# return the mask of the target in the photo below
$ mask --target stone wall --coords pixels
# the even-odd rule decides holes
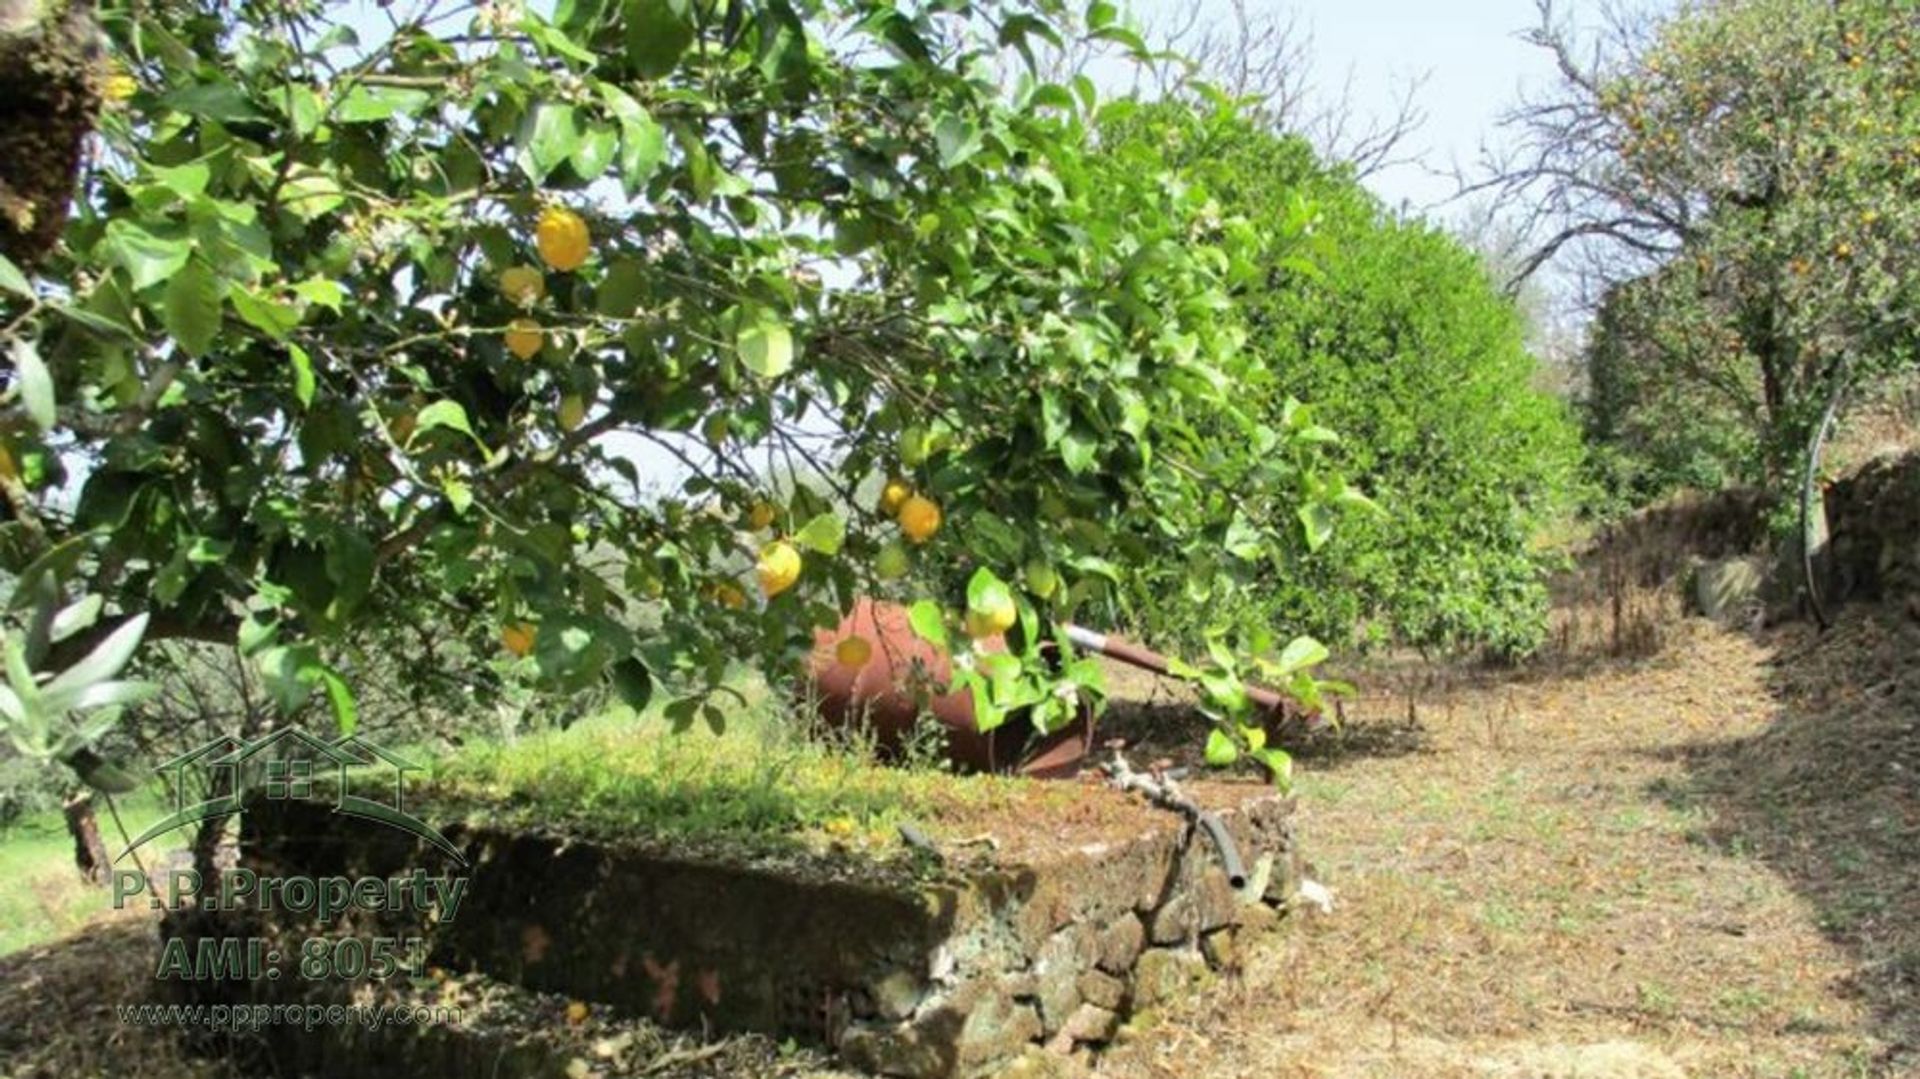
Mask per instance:
[[[1001,1075],[1018,1060],[1067,1056],[1105,1044],[1133,1014],[1173,999],[1237,963],[1248,938],[1274,925],[1298,883],[1289,800],[1250,786],[1221,815],[1249,870],[1243,887],[1232,886],[1211,843],[1174,815],[1141,808],[1139,833],[1104,843],[1054,846],[1018,861],[975,855],[866,864],[857,858],[691,856],[634,845],[452,825],[442,829],[469,859],[467,897],[452,922],[272,927],[290,939],[329,933],[425,933],[435,966],[678,1028],[759,1033],[835,1050],[844,1066],[873,1074],[932,1079]],[[249,807],[243,865],[261,874],[380,876],[448,869],[445,861],[397,830],[344,824],[324,803],[280,802]],[[339,1044],[301,1046],[300,1035],[282,1033],[273,1058],[341,1061]],[[411,1075],[405,1053],[387,1049],[352,1060],[357,1073]],[[254,1001],[317,988],[286,979],[223,989]],[[1093,787],[1090,796],[1121,796]]]

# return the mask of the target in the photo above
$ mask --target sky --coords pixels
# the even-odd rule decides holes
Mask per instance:
[[[1451,196],[1455,183],[1430,171],[1475,164],[1483,140],[1498,140],[1497,117],[1514,102],[1523,83],[1544,84],[1554,73],[1544,52],[1519,40],[1518,34],[1538,21],[1533,0],[1338,0],[1334,3],[1302,1],[1294,5],[1312,34],[1315,78],[1324,90],[1339,91],[1350,73],[1354,102],[1362,114],[1391,115],[1411,78],[1426,77],[1416,100],[1427,119],[1410,144],[1427,159],[1426,167],[1402,166],[1374,179],[1370,185],[1392,206],[1407,201],[1417,209]]]

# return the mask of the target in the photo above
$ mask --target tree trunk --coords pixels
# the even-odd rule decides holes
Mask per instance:
[[[91,0],[0,0],[0,253],[19,263],[33,265],[58,242],[69,215],[86,136],[93,129],[100,102],[100,38]]]
[[[64,814],[68,830],[75,843],[75,863],[82,874],[90,884],[103,885],[108,878],[111,861],[101,835],[90,792],[82,791],[64,804]]]

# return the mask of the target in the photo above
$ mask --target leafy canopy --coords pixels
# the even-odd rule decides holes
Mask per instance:
[[[860,590],[929,601],[915,621],[933,634],[958,626],[966,582],[1059,579],[1044,597],[1021,587],[1015,652],[962,670],[991,724],[1010,706],[1040,702],[1043,726],[1098,689],[1096,668],[1047,669],[1035,649],[1050,625],[1159,565],[1189,561],[1232,530],[1231,557],[1263,564],[1305,513],[1324,524],[1300,428],[1266,423],[1279,384],[1242,345],[1231,290],[1255,282],[1275,242],[1146,152],[1114,160],[1091,152],[1092,131],[1133,106],[1032,76],[1032,50],[1059,45],[1067,13],[1058,3],[939,1],[908,10],[877,0],[561,0],[549,17],[514,3],[393,5],[355,23],[340,2],[133,4],[102,6],[111,54],[131,93],[101,117],[100,149],[61,250],[37,267],[0,265],[0,337],[15,370],[4,420],[7,564],[78,545],[80,576],[118,617],[148,611],[147,636],[238,640],[288,710],[320,694],[348,727],[354,650],[406,648],[424,680],[455,672],[566,693],[606,681],[635,703],[670,685],[676,722],[709,716],[731,659],[789,671]],[[941,527],[911,549],[910,583],[882,584],[871,568],[900,540],[872,493],[891,474],[939,506]],[[761,602],[750,571],[760,547],[786,536],[805,559],[797,584]],[[1140,40],[1100,1],[1078,18],[1096,44],[1142,57]],[[1222,574],[1200,604],[1260,586],[1253,574]],[[640,605],[660,613],[658,632],[633,631]]]

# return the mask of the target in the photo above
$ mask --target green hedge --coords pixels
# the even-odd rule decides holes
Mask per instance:
[[[1541,528],[1567,511],[1580,467],[1580,438],[1561,401],[1533,387],[1536,363],[1524,346],[1522,317],[1493,284],[1479,256],[1425,222],[1396,218],[1344,171],[1321,164],[1302,140],[1261,132],[1242,121],[1156,107],[1142,110],[1106,133],[1110,141],[1147,140],[1186,165],[1229,214],[1244,214],[1261,227],[1283,230],[1309,206],[1314,214],[1305,242],[1275,251],[1263,286],[1237,297],[1252,347],[1267,356],[1284,392],[1311,404],[1317,420],[1343,436],[1334,454],[1347,475],[1382,506],[1383,515],[1344,514],[1331,543],[1310,554],[1303,544],[1271,583],[1268,616],[1277,629],[1312,632],[1330,640],[1390,640],[1442,648],[1481,647],[1508,654],[1529,651],[1543,637],[1546,603],[1543,556],[1532,545]]]

